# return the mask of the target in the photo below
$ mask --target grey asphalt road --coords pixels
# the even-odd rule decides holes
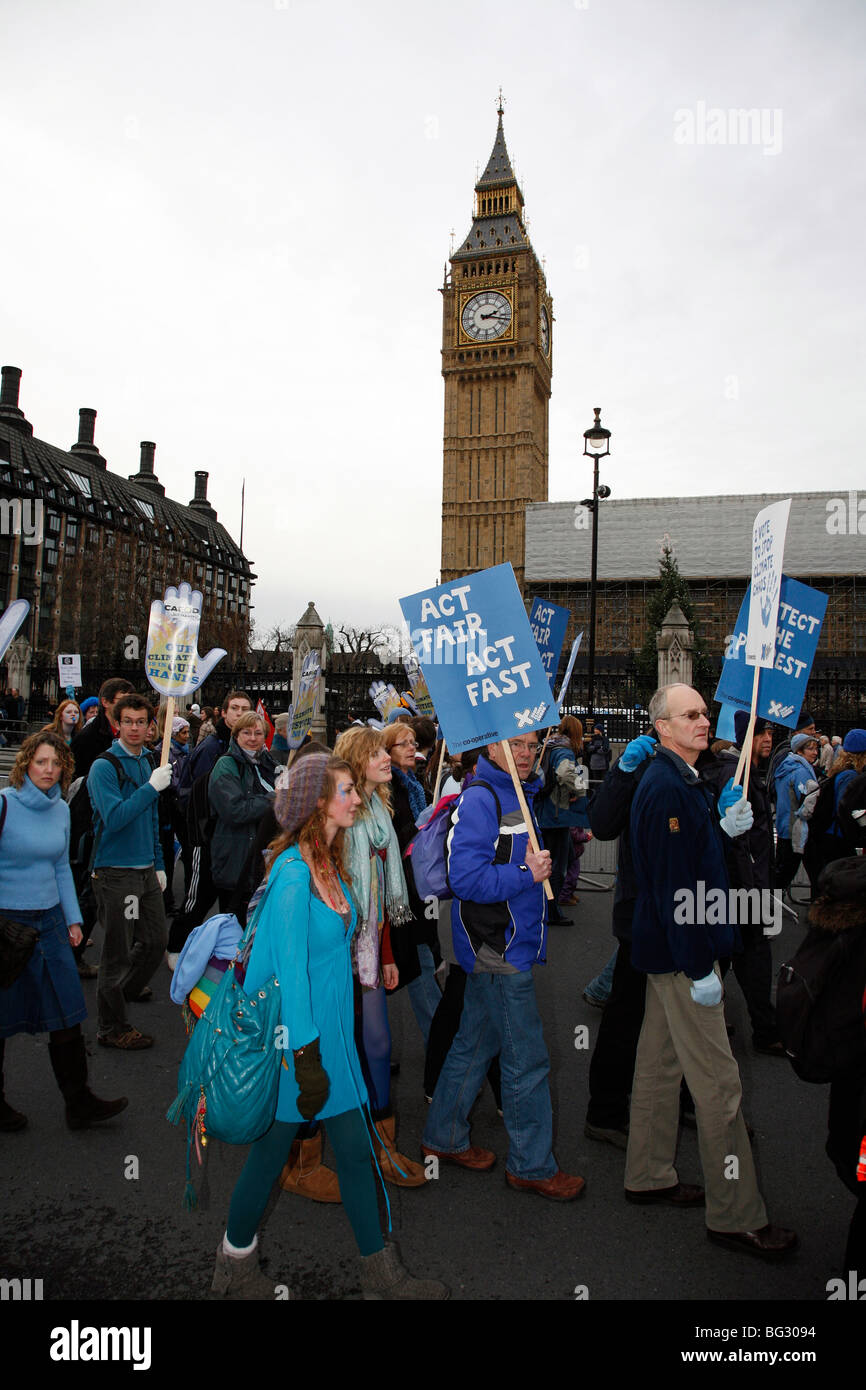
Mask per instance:
[[[550,931],[548,964],[535,974],[551,1059],[557,1154],[561,1167],[586,1177],[587,1193],[577,1202],[561,1206],[505,1187],[506,1136],[486,1087],[474,1111],[473,1141],[496,1150],[500,1162],[491,1173],[477,1174],[446,1167],[424,1190],[389,1189],[392,1222],[409,1269],[446,1280],[455,1300],[632,1301],[659,1303],[704,1300],[757,1305],[780,1299],[805,1320],[809,1305],[827,1301],[826,1282],[839,1271],[852,1204],[824,1153],[827,1088],[800,1083],[787,1063],[753,1053],[744,1002],[735,981],[729,977],[727,1005],[763,1189],[772,1220],[798,1230],[802,1247],[792,1260],[775,1265],[713,1247],[705,1238],[702,1211],[634,1208],[623,1201],[623,1152],[583,1137],[589,1058],[601,1015],[581,999],[581,991],[609,955],[611,894],[582,891],[573,925]],[[95,1043],[95,982],[86,983],[92,1087],[102,1096],[129,1095],[129,1110],[110,1124],[85,1132],[68,1132],[49,1066],[46,1037],[15,1036],[7,1045],[6,1095],[31,1120],[26,1131],[0,1137],[0,1189],[3,1199],[0,1278],[42,1279],[44,1299],[199,1300],[205,1298],[230,1194],[246,1152],[214,1142],[209,1149],[204,1203],[192,1214],[180,1207],[185,1179],[185,1133],[165,1122],[185,1041],[181,1011],[169,1001],[169,971],[162,966],[153,981],[155,1001],[132,1007],[131,1020],[157,1037],[154,1049],[133,1055],[106,1051]],[[273,1196],[261,1237],[265,1270],[302,1301],[358,1297],[359,1281],[353,1238],[341,1207],[319,1206],[296,1196]],[[390,1003],[395,1055],[402,1065],[395,1089],[400,1144],[416,1157],[426,1111],[421,1084],[423,1043],[407,997],[401,991]],[[701,1181],[695,1133],[682,1132],[678,1168],[683,1181]],[[803,930],[790,923],[773,943],[777,962],[791,953]],[[585,1025],[590,1047],[575,1046]]]

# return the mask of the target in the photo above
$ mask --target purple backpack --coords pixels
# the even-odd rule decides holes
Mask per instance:
[[[422,814],[417,834],[412,839],[404,852],[404,858],[410,860],[416,891],[421,899],[451,899],[453,895],[447,877],[445,848],[447,835],[452,823],[452,811],[462,792],[441,797],[434,807],[426,809]],[[501,819],[501,807],[493,787],[482,779],[474,779],[467,786],[484,786],[490,790],[496,802],[497,817]]]

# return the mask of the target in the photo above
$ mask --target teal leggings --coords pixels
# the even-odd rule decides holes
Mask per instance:
[[[362,1111],[353,1110],[323,1121],[336,1156],[341,1198],[362,1256],[374,1254],[384,1246],[380,1223],[375,1181],[371,1164],[372,1154]],[[227,1228],[228,1241],[239,1249],[251,1245],[274,1185],[286,1161],[292,1144],[301,1124],[275,1121],[269,1130],[251,1146],[247,1159],[231,1197]]]

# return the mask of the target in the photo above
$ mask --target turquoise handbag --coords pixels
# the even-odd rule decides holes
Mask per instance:
[[[272,1124],[276,1110],[280,1066],[284,1053],[277,1045],[280,1014],[280,982],[274,977],[249,995],[241,983],[252,946],[258,919],[271,885],[270,881],[239,944],[238,951],[197,1022],[180,1065],[177,1096],[165,1117],[172,1123],[186,1122],[189,1128],[188,1183],[185,1205],[195,1205],[189,1175],[189,1160],[194,1141],[200,1157],[210,1135],[231,1144],[249,1144],[261,1136]]]

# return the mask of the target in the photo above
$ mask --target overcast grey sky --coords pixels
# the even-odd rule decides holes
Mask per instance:
[[[172,497],[191,499],[195,468],[210,470],[209,498],[237,538],[242,475],[247,477],[244,545],[257,570],[256,621],[296,621],[310,597],[334,622],[398,621],[396,598],[436,582],[439,562],[442,447],[441,286],[452,228],[459,240],[470,228],[473,184],[494,143],[497,89],[505,91],[505,137],[523,187],[534,248],[544,260],[555,311],[550,443],[550,500],[579,499],[592,487],[582,437],[597,404],[614,436],[603,476],[617,497],[865,487],[863,399],[866,7],[861,0],[539,0],[412,5],[281,0],[3,0],[2,148],[4,153],[0,359],[24,369],[20,403],[39,437],[69,447],[82,404],[98,409],[96,441],[114,472],[136,472],[140,439],[156,440],[156,471]],[[712,113],[742,108],[764,113],[750,135]]]

